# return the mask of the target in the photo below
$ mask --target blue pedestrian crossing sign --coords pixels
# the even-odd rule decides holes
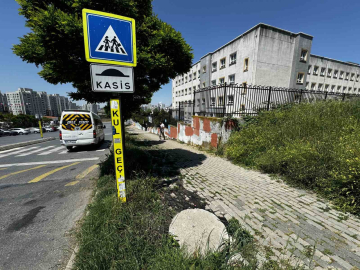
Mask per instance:
[[[92,62],[118,65],[135,67],[137,63],[136,60],[136,46],[135,25],[135,21],[134,19],[122,16],[88,9],[83,9],[83,25],[85,48],[86,60]]]

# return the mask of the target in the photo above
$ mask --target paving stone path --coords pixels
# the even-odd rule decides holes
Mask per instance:
[[[279,259],[283,256],[300,258],[308,266],[307,258],[312,257],[311,268],[320,269],[343,269],[356,270],[360,269],[360,220],[352,215],[342,213],[332,209],[330,204],[313,193],[291,187],[279,180],[273,179],[268,175],[255,171],[246,169],[233,164],[227,160],[198,150],[194,147],[168,140],[162,144],[155,146],[160,149],[180,149],[188,151],[179,151],[176,164],[184,178],[184,187],[190,191],[196,192],[199,196],[204,198],[208,204],[207,208],[212,210],[216,215],[225,217],[227,220],[234,216],[249,231],[253,234],[260,243],[266,246],[273,246],[272,250]],[[132,127],[130,131],[138,133],[141,138],[152,141],[159,141],[158,136]],[[204,155],[204,159],[200,164],[188,158],[186,154],[191,152]]]

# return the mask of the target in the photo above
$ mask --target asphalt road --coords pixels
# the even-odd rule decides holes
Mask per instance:
[[[105,158],[112,138],[110,124],[105,122],[105,142],[97,148],[88,147],[76,148],[69,152],[56,140],[0,152],[0,270],[7,270],[14,269],[18,270],[25,269],[62,269],[71,255],[72,249],[69,233],[76,223],[82,216],[89,201],[93,185],[92,177],[96,176],[96,165]]]
[[[6,136],[1,136],[0,139],[0,146],[9,144],[13,144],[23,142],[34,140],[41,139],[41,137],[39,133],[33,133],[31,134],[26,135]],[[59,138],[59,131],[54,131],[56,132],[44,132],[43,134],[43,138],[53,137],[58,138]]]

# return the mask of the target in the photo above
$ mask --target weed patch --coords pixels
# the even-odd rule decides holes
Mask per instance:
[[[360,163],[360,100],[352,100],[347,102],[329,101],[310,103],[305,103],[289,106],[266,112],[262,112],[255,118],[249,118],[238,132],[233,132],[225,148],[225,155],[235,163],[258,169],[270,174],[278,174],[283,176],[286,181],[297,186],[313,189],[332,201],[338,209],[351,212],[360,215]]]

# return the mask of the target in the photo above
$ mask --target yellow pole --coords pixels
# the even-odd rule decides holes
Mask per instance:
[[[116,178],[118,194],[118,197],[122,202],[126,202],[126,194],[125,179],[124,160],[124,156],[123,152],[124,146],[124,140],[125,135],[122,129],[122,125],[121,108],[120,110],[121,103],[120,99],[110,99],[111,113],[111,117],[113,133],[113,140],[114,152],[115,164]]]
[[[41,121],[39,121],[39,126],[41,138],[43,138],[43,133],[41,123]]]

